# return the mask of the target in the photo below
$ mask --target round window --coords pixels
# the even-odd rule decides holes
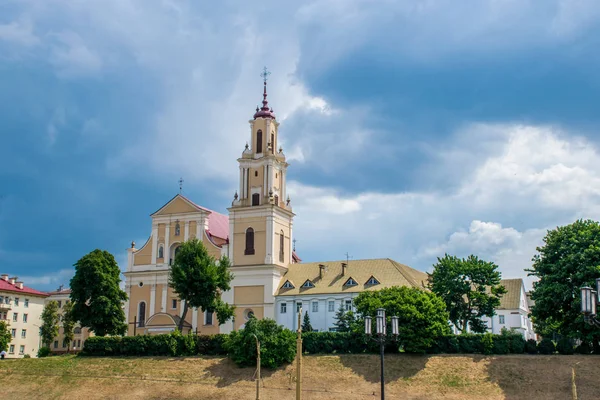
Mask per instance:
[[[144,285],[144,283],[143,282],[139,282],[138,286],[139,284],[139,287],[143,287]]]
[[[254,311],[250,309],[246,309],[244,313],[245,319],[248,320],[251,318],[255,317]]]

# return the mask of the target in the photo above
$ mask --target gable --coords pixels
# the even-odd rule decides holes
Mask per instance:
[[[178,195],[175,197],[164,206],[151,216],[167,215],[171,214],[192,213],[196,213],[203,210],[201,209],[185,199],[182,196]]]

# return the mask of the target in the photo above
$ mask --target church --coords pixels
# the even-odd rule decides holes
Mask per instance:
[[[222,294],[223,301],[236,306],[234,319],[219,326],[215,315],[190,308],[184,322],[184,333],[193,332],[204,334],[227,333],[242,327],[250,317],[270,318],[291,329],[296,329],[295,311],[301,309],[310,315],[313,328],[317,330],[331,330],[335,321],[335,312],[341,307],[352,310],[352,301],[361,291],[401,285],[419,287],[424,287],[427,278],[426,274],[389,259],[360,260],[302,263],[293,246],[293,222],[295,217],[286,188],[288,162],[278,142],[279,124],[267,98],[267,70],[263,74],[263,94],[262,107],[257,108],[251,120],[249,141],[237,162],[239,167],[239,187],[226,215],[202,207],[181,194],[176,195],[151,215],[151,232],[147,241],[138,250],[133,242],[128,254],[125,288],[129,299],[125,307],[129,335],[168,333],[178,326],[183,312],[184,304],[168,285],[169,268],[181,243],[193,237],[201,240],[211,255],[217,258],[228,256],[234,276],[230,290]]]

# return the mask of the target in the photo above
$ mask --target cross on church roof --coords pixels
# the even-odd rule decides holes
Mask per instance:
[[[179,191],[181,195],[182,192],[182,188],[184,180],[181,177],[178,182],[179,182]]]
[[[268,79],[268,76],[272,73],[268,71],[266,65],[263,69],[263,72],[259,75],[262,77],[265,84]]]

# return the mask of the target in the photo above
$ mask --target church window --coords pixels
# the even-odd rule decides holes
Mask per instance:
[[[246,243],[245,251],[245,255],[253,255],[255,254],[254,243],[254,231],[251,227],[246,230],[245,239],[245,245]]]
[[[302,284],[302,288],[314,288],[315,286],[311,281],[307,279],[303,285]]]
[[[376,285],[381,283],[373,276],[372,275],[366,283],[366,285]]]
[[[146,305],[146,303],[144,302],[140,302],[139,306],[138,315],[138,327],[144,327],[145,325]]]
[[[285,238],[283,230],[280,231],[279,245],[280,249],[279,254],[279,260],[280,262],[284,262],[284,244]],[[277,201],[276,199],[276,203],[277,205]]]
[[[275,195],[274,198],[274,203],[275,205],[279,205],[279,199],[277,195]]]
[[[289,280],[287,281],[286,281],[282,287],[282,288],[286,289],[290,289],[294,288],[294,286]]]
[[[256,144],[256,153],[262,153],[262,130],[258,130],[257,132],[256,139],[257,143]]]
[[[275,176],[276,180],[278,177],[278,173],[276,173]]]
[[[164,258],[164,247],[161,245],[160,244],[158,251],[158,258]]]
[[[179,221],[176,221],[175,230],[175,236],[180,236],[180,225]]]
[[[254,173],[255,177],[258,177],[258,171],[255,171],[255,175]]]
[[[206,311],[204,315],[205,319],[205,321],[204,325],[213,325],[213,312],[207,311]]]
[[[357,286],[358,284],[354,279],[350,277],[344,284],[344,286]]]
[[[141,287],[145,286],[144,285],[144,283],[143,282],[139,282],[138,286]]]
[[[271,143],[270,141],[271,147],[271,152],[274,153],[275,146],[274,139],[274,135],[275,134],[271,133]]]
[[[252,206],[258,206],[260,203],[260,195],[259,193],[255,193],[253,194],[252,195]]]
[[[170,308],[174,309],[177,309],[177,299],[172,299],[172,307]]]
[[[280,303],[280,313],[283,314],[287,313],[287,303]]]
[[[244,316],[246,320],[248,320],[255,317],[255,314],[253,310],[251,309],[246,309],[244,312]]]

